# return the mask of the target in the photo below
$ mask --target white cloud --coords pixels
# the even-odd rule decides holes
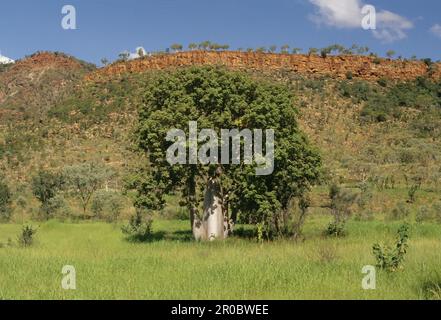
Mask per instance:
[[[361,27],[361,7],[362,9],[361,1],[357,0],[309,0],[312,4],[316,6],[317,11],[316,14],[312,15],[311,18],[315,23],[320,24],[325,24],[333,27],[344,28],[354,28]]]
[[[430,32],[436,36],[440,38],[441,38],[441,25],[437,24],[433,25],[430,29]]]
[[[404,17],[389,11],[384,10],[384,11],[377,12],[377,30],[373,30],[373,33],[376,38],[381,40],[385,42],[392,42],[396,40],[400,40],[407,37],[405,31],[413,28],[413,23]]]
[[[365,4],[360,0],[309,0],[316,8],[316,13],[309,18],[317,24],[324,24],[332,27],[343,28],[349,28],[353,29],[357,28],[361,28],[361,23],[363,16],[361,12],[363,7]],[[403,39],[407,36],[406,31],[413,28],[413,23],[406,18],[395,13],[386,10],[376,11],[377,30],[372,30],[374,37],[384,42],[391,42]]]

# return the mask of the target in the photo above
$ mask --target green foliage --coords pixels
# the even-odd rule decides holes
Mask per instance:
[[[379,244],[373,244],[373,253],[377,261],[377,267],[385,270],[389,272],[394,272],[402,268],[402,264],[404,261],[405,256],[407,252],[408,246],[409,231],[410,227],[408,224],[403,224],[399,229],[397,233],[397,239],[396,243],[394,247],[387,246],[383,246]]]
[[[418,184],[413,184],[408,191],[408,202],[410,203],[414,203],[416,200],[416,194],[419,189],[420,189],[420,185]]]
[[[278,84],[255,80],[239,72],[228,71],[224,68],[204,67],[195,67],[172,72],[163,72],[147,88],[144,102],[139,111],[139,124],[136,135],[140,149],[148,152],[151,168],[138,174],[134,185],[138,194],[135,206],[161,209],[164,205],[164,195],[181,190],[185,206],[192,210],[198,207],[207,179],[215,174],[220,168],[222,189],[229,193],[228,204],[233,212],[239,213],[241,220],[253,223],[264,222],[269,233],[276,233],[280,230],[277,226],[281,218],[280,212],[287,207],[291,199],[302,195],[319,176],[321,161],[319,156],[298,128],[296,119],[297,111],[292,105],[293,99],[289,89]],[[197,121],[199,128],[213,128],[220,138],[220,129],[273,129],[275,133],[275,168],[273,174],[266,176],[255,176],[255,165],[244,165],[242,160],[241,165],[219,165],[215,171],[213,166],[195,165],[170,165],[166,160],[166,151],[172,143],[165,140],[167,133],[172,128],[182,129],[188,137],[188,121]]]
[[[439,108],[441,105],[441,82],[435,82],[424,77],[420,77],[413,81],[405,82],[401,82],[386,88],[382,91],[376,90],[361,99],[366,102],[361,114],[362,118],[366,120],[379,122],[394,118],[396,119],[402,116],[404,108],[413,108],[423,111],[420,115],[420,123],[415,125],[422,133],[433,134],[435,137],[439,135],[439,130],[437,130],[438,121],[438,117],[431,117],[426,127],[423,121],[429,119],[429,114],[439,113]],[[348,94],[344,89],[342,92],[343,96],[352,96],[353,92]]]
[[[391,58],[396,55],[396,52],[393,50],[388,50],[386,53],[387,57],[390,58]]]
[[[180,44],[172,44],[170,47],[171,49],[175,51],[179,51],[183,49],[183,46]]]
[[[65,167],[63,171],[63,175],[65,179],[67,187],[71,194],[80,200],[84,214],[91,199],[95,192],[100,189],[103,183],[109,179],[114,174],[111,170],[104,166],[96,163],[82,163],[82,164]]]
[[[387,88],[388,83],[388,79],[387,79],[383,77],[379,79],[378,78],[377,82],[380,86],[385,88],[386,86]]]
[[[123,200],[120,194],[113,191],[99,190],[93,197],[91,205],[91,209],[94,214],[94,217],[100,219],[105,218],[109,222],[115,222],[120,215],[123,207]]]
[[[12,199],[12,195],[9,187],[4,178],[0,175],[0,222],[2,222],[9,221],[11,216],[12,211],[11,207]]]
[[[375,95],[377,90],[372,85],[365,81],[357,80],[359,81],[341,81],[338,87],[341,95],[347,98],[351,98],[354,103],[360,103],[364,101],[368,101],[370,99]]]
[[[31,225],[24,225],[22,228],[21,232],[18,237],[17,241],[18,241],[19,246],[24,247],[29,247],[33,245],[34,241],[34,237],[37,232],[36,228],[35,230]]]
[[[41,210],[45,215],[47,219],[52,212],[53,212],[51,204],[51,201],[57,194],[62,187],[64,183],[63,177],[59,174],[44,170],[40,170],[36,175],[32,177],[31,185],[34,196],[40,201],[41,205]]]
[[[129,240],[137,242],[144,242],[150,240],[152,236],[152,225],[153,221],[146,211],[137,207],[136,214],[131,217],[128,224],[122,227],[122,232],[127,236]]]

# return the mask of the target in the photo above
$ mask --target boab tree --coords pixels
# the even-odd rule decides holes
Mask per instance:
[[[239,217],[242,221],[263,225],[266,237],[279,236],[285,229],[282,224],[290,203],[296,198],[300,198],[319,177],[321,161],[319,155],[308,143],[307,139],[299,130],[296,119],[297,113],[290,90],[279,84],[253,79],[243,73],[230,71],[219,67],[194,67],[161,73],[150,83],[139,111],[139,123],[136,136],[140,149],[147,152],[150,165],[148,169],[140,170],[133,184],[137,191],[136,207],[160,210],[165,205],[164,195],[180,191],[184,205],[188,208],[194,237],[201,240],[211,240],[215,238],[225,238]],[[273,166],[266,174],[256,175],[257,170],[261,164],[256,156],[256,133],[259,129],[270,130],[274,133]],[[213,129],[218,134],[199,134],[199,143],[207,143],[198,149],[199,161],[191,163],[192,137],[192,124],[200,129]],[[182,132],[184,136],[172,153],[184,151],[183,162],[170,164],[170,149],[178,143],[169,137],[172,129]],[[271,153],[268,136],[264,136],[259,144],[264,146],[259,155]],[[222,131],[236,129],[236,135],[224,137]],[[254,149],[253,161],[246,161],[247,153]],[[200,156],[210,159],[210,164],[204,164]],[[227,151],[229,161],[225,161],[222,151]],[[249,143],[254,140],[254,148],[249,150]],[[239,145],[239,155],[232,150]],[[246,135],[254,131],[254,139]]]

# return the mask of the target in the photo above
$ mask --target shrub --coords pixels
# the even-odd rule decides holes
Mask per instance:
[[[54,198],[63,185],[63,179],[61,175],[57,173],[53,173],[45,170],[40,170],[32,179],[31,185],[34,196],[40,201],[41,205],[41,210],[44,214],[47,219],[52,212],[52,208],[50,204],[51,199]]]
[[[68,218],[72,213],[71,209],[67,203],[62,195],[57,194],[57,195],[50,199],[48,205],[48,207],[53,216],[56,216],[62,219]]]
[[[352,208],[351,208],[357,197],[357,195],[353,193],[348,190],[343,190],[334,183],[330,188],[329,193],[331,214],[333,215],[334,221],[330,223],[326,230],[326,234],[332,236],[345,236],[345,225],[352,213]]]
[[[418,223],[422,223],[422,222],[430,220],[432,217],[431,213],[428,207],[426,206],[423,206],[419,207],[416,215],[415,220]]]
[[[12,195],[8,186],[3,180],[1,176],[0,179],[0,222],[3,221],[9,221],[11,216],[12,211],[11,209]]]
[[[122,227],[122,232],[127,236],[129,240],[139,242],[144,242],[150,240],[152,235],[152,219],[147,215],[145,210],[137,208],[135,215],[130,218],[129,224]]]
[[[404,202],[399,202],[395,207],[390,213],[389,218],[392,220],[401,220],[405,219],[410,215],[410,211],[409,209]]]
[[[387,246],[383,246],[377,243],[373,245],[373,253],[377,261],[377,267],[385,270],[389,272],[394,272],[401,268],[404,261],[405,256],[407,252],[408,246],[409,231],[410,227],[408,224],[403,224],[399,229],[397,233],[397,240],[394,247]]]
[[[97,192],[92,199],[91,208],[95,218],[100,219],[105,218],[109,222],[113,222],[117,220],[120,215],[121,211],[123,207],[123,201],[121,196],[119,193],[112,191],[106,191],[102,190]],[[107,212],[107,214],[103,213]]]
[[[421,187],[417,184],[415,184],[411,186],[411,187],[408,191],[408,202],[410,203],[414,203],[416,200],[416,193],[419,189]]]
[[[33,226],[26,225],[22,227],[22,230],[18,238],[18,244],[22,247],[27,247],[31,246],[34,242],[34,237],[37,231],[37,230],[32,227]]]
[[[382,77],[383,78],[378,79],[377,83],[382,87],[387,87],[388,83],[388,80],[386,78]]]
[[[27,199],[25,197],[21,196],[19,196],[16,200],[16,202],[17,206],[21,208],[22,210],[26,209],[27,205]]]

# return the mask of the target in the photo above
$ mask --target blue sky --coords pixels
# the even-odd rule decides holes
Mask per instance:
[[[322,47],[335,43],[349,46],[355,43],[369,46],[373,51],[383,55],[389,49],[395,50],[398,54],[409,57],[414,54],[421,58],[430,57],[436,60],[441,59],[441,0],[389,0],[217,0],[64,0],[21,0],[7,1],[3,0],[0,5],[0,50],[3,55],[17,59],[39,50],[62,51],[91,62],[98,63],[103,56],[113,61],[120,52],[142,46],[148,51],[165,49],[173,43],[187,44],[207,40],[228,44],[233,48],[242,48],[289,44],[306,50],[311,47]],[[377,11],[377,31],[362,30],[358,10],[365,4],[373,4]],[[69,4],[76,8],[77,20],[77,30],[65,30],[61,27],[62,7]]]

